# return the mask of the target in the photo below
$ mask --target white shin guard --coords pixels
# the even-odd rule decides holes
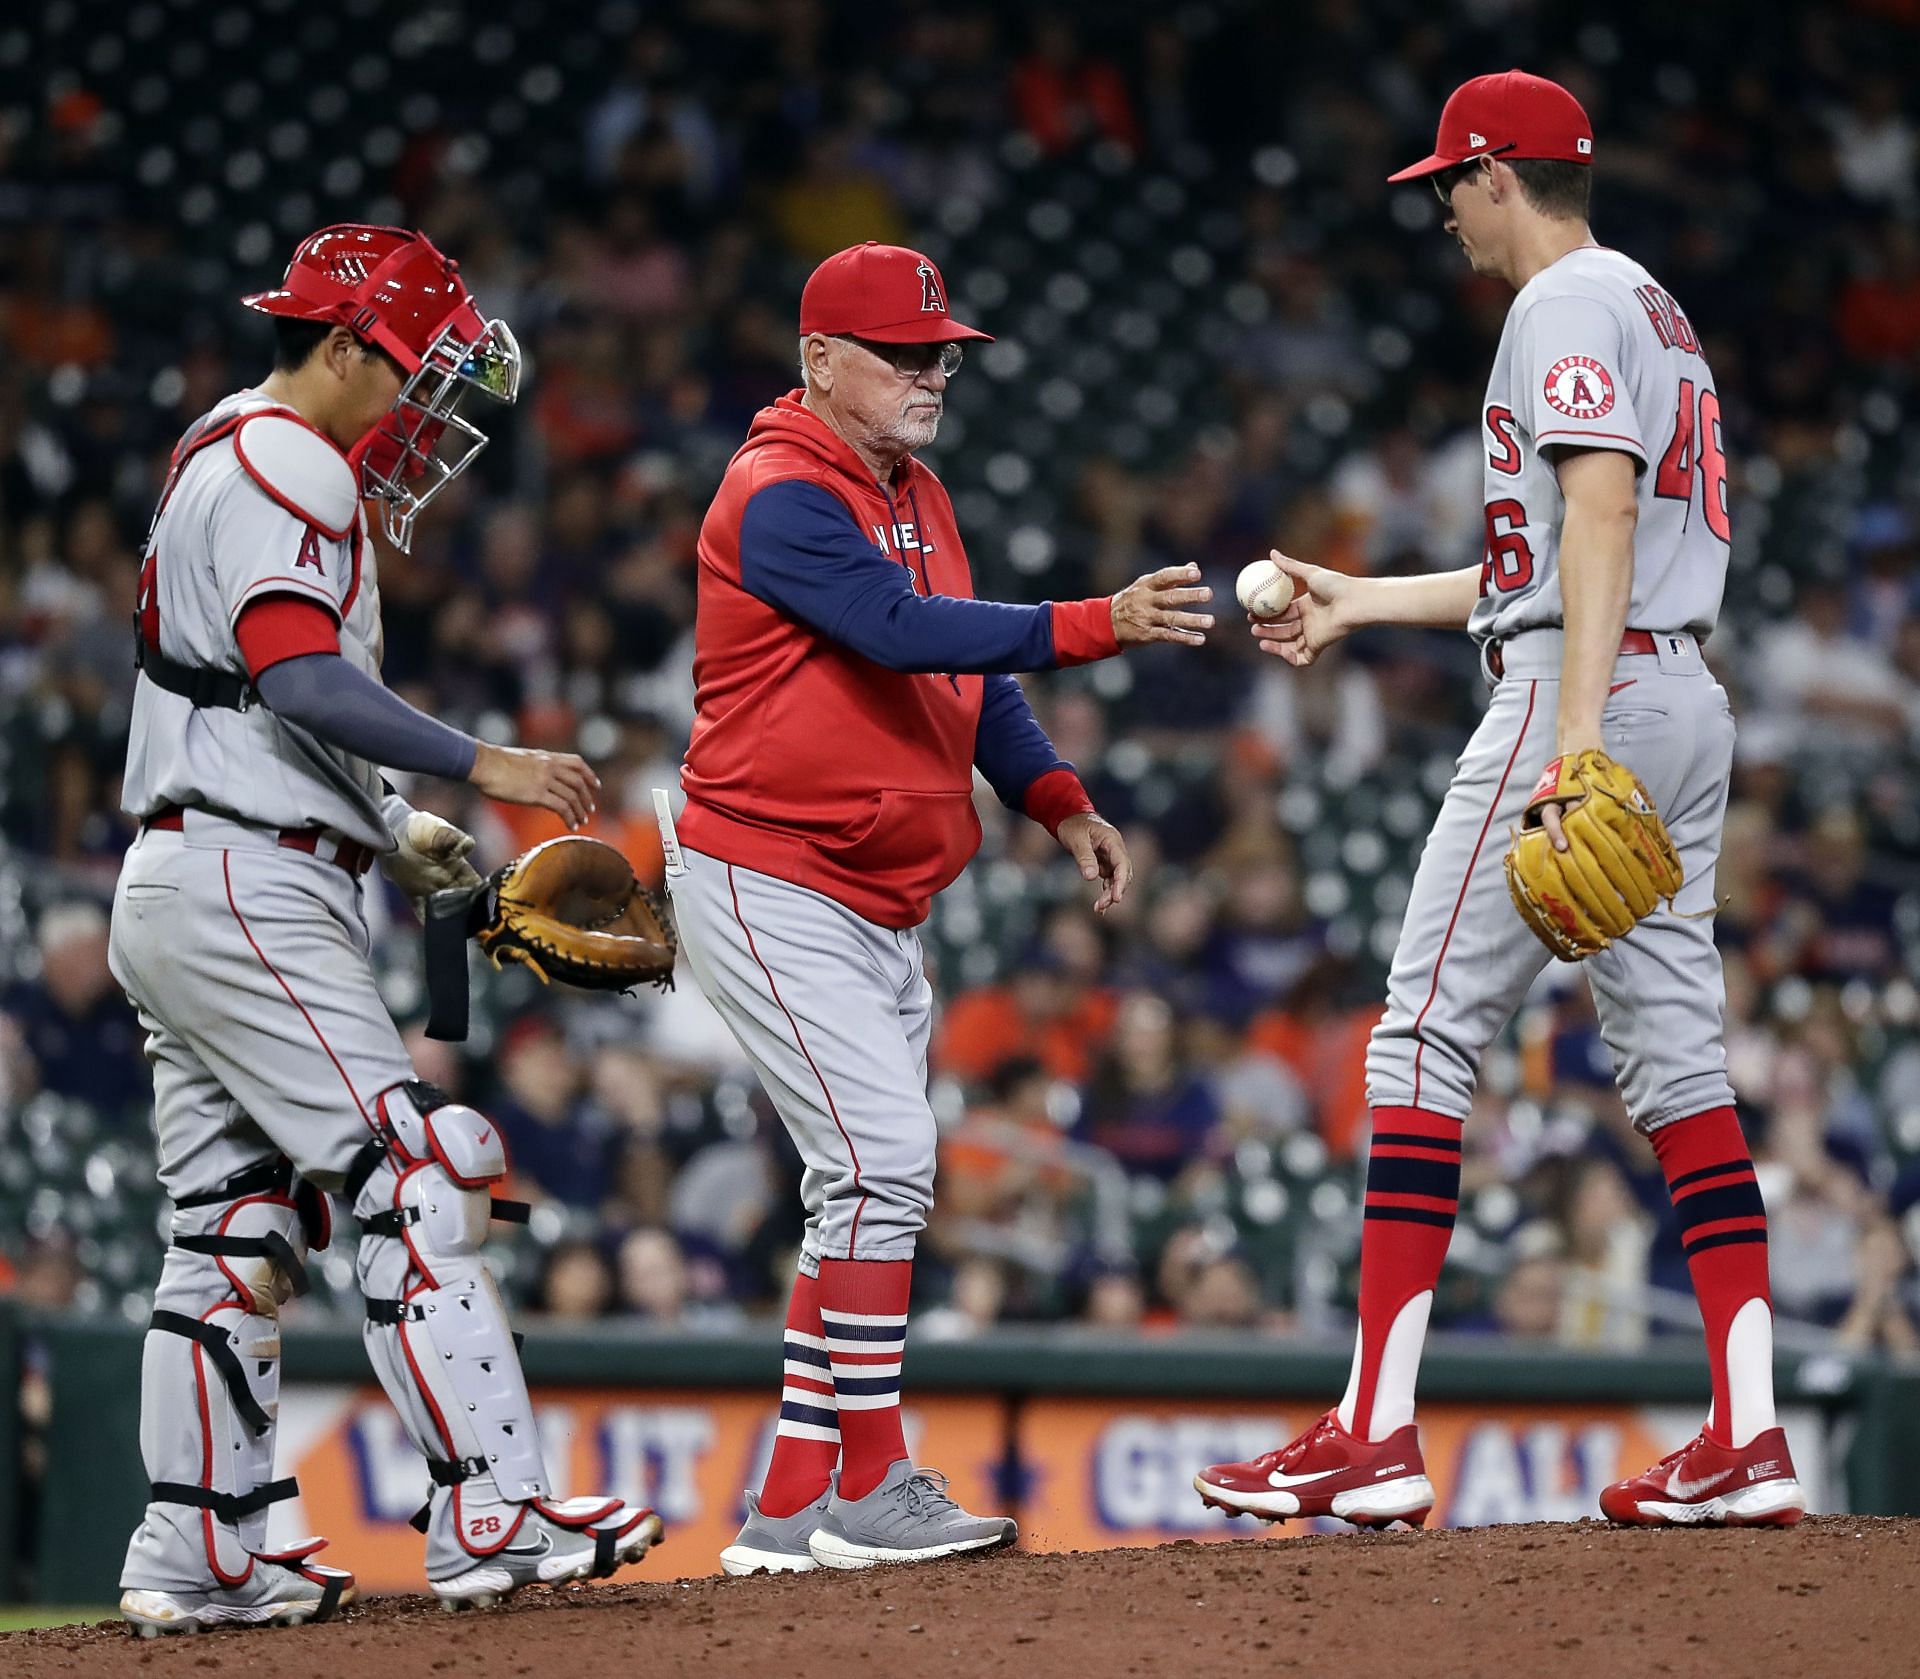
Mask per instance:
[[[371,1146],[349,1183],[363,1231],[357,1275],[368,1305],[364,1338],[371,1361],[414,1443],[426,1457],[434,1489],[419,1524],[428,1532],[428,1575],[438,1580],[498,1551],[512,1539],[529,1500],[549,1494],[550,1486],[517,1349],[496,1284],[477,1252],[494,1212],[488,1189],[507,1173],[497,1128],[473,1110],[450,1102],[431,1087],[415,1082],[387,1091],[378,1103],[387,1138],[377,1154]]]
[[[297,1492],[296,1483],[272,1478],[280,1377],[279,1305],[306,1285],[304,1261],[309,1239],[324,1245],[327,1230],[318,1198],[295,1195],[291,1168],[279,1160],[242,1172],[220,1190],[179,1202],[142,1359],[141,1452],[151,1484],[151,1503],[130,1545],[122,1584],[130,1588],[202,1589],[243,1585],[265,1545],[268,1506]]]

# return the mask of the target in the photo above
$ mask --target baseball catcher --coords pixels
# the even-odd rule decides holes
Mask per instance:
[[[599,782],[579,757],[490,746],[414,710],[381,684],[379,599],[363,497],[381,502],[388,536],[404,550],[420,510],[485,444],[473,414],[517,396],[521,358],[506,324],[482,316],[452,262],[418,232],[337,225],[302,241],[280,286],[245,300],[274,319],[278,353],[271,377],[220,402],[181,440],[145,547],[136,620],[136,688],[123,802],[141,825],[117,883],[110,962],[148,1032],[161,1176],[175,1210],[143,1359],[141,1440],[151,1495],[122,1571],[122,1614],[141,1634],[324,1620],[353,1595],[352,1575],[314,1562],[322,1540],[268,1550],[268,1512],[299,1489],[274,1471],[281,1303],[305,1286],[305,1255],[329,1241],[331,1193],[341,1193],[362,1231],[357,1260],[369,1359],[422,1459],[429,1586],[449,1610],[494,1603],[523,1586],[603,1575],[638,1558],[661,1534],[655,1514],[606,1497],[555,1499],[512,1333],[482,1251],[506,1162],[497,1125],[416,1077],[371,975],[359,879],[375,861],[413,898],[474,890],[471,837],[385,788],[378,767],[471,782],[489,797],[550,809],[574,827],[591,815]],[[615,920],[599,919],[596,874],[557,906],[594,910],[585,939],[596,962]],[[544,923],[529,922],[499,939],[567,974]]]

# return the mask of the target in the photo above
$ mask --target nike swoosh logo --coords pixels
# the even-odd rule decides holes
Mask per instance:
[[[1730,1478],[1732,1471],[1723,1471],[1714,1475],[1691,1481],[1681,1479],[1677,1474],[1670,1477],[1667,1490],[1671,1497],[1684,1501],[1689,1501],[1709,1493]]]
[[[1337,1473],[1336,1469],[1299,1475],[1289,1475],[1276,1471],[1270,1473],[1268,1477],[1269,1484],[1276,1489],[1283,1490],[1306,1485],[1323,1480]]]
[[[1608,691],[1608,697],[1615,695],[1627,687],[1634,685],[1637,679],[1628,679],[1610,687]]]
[[[491,1134],[490,1128],[479,1134],[476,1139],[476,1144],[483,1145],[490,1140]]]

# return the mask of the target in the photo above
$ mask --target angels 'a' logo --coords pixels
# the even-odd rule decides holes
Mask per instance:
[[[946,306],[941,293],[939,278],[931,263],[923,260],[915,269],[922,282],[922,299],[920,307],[923,312],[946,314]]]
[[[1615,401],[1614,383],[1604,365],[1589,357],[1576,355],[1562,358],[1549,369],[1544,382],[1544,395],[1550,406],[1563,415],[1582,420],[1598,419],[1611,411]]]

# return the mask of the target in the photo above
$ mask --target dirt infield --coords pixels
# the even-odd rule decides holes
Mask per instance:
[[[430,1679],[436,1672],[471,1679],[671,1673],[747,1679],[836,1679],[921,1674],[1097,1679],[1126,1675],[1361,1672],[1505,1679],[1786,1674],[1798,1679],[1914,1671],[1920,1644],[1920,1521],[1825,1517],[1784,1532],[1622,1531],[1591,1523],[1380,1535],[1346,1535],[1059,1555],[1008,1555],[914,1569],[747,1580],[717,1578],[524,1596],[509,1610],[450,1618],[422,1599],[386,1598],[355,1607],[338,1624],[137,1642],[116,1623],[0,1635],[0,1673],[11,1679],[272,1675],[277,1679]]]

